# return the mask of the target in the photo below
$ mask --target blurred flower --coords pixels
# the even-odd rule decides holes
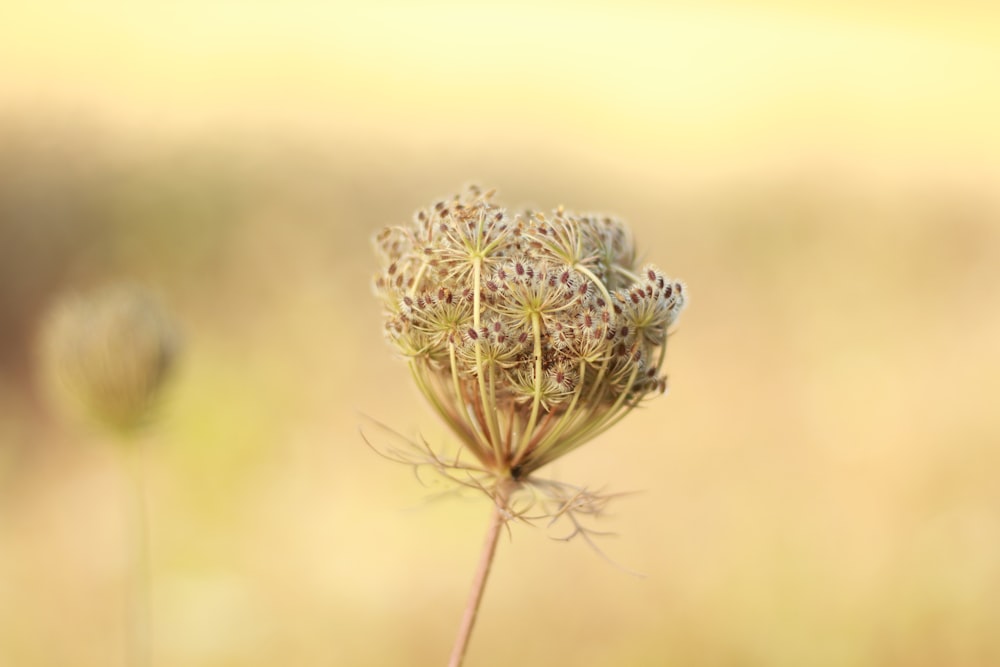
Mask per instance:
[[[385,308],[385,335],[408,360],[416,384],[485,471],[494,478],[493,488],[517,486],[534,471],[606,431],[646,397],[664,391],[663,365],[668,331],[685,305],[686,288],[652,265],[636,267],[632,234],[622,221],[604,215],[576,215],[560,208],[548,215],[530,212],[510,213],[493,201],[493,193],[471,188],[463,194],[418,211],[410,225],[386,228],[375,239],[382,266],[374,285]]]
[[[108,428],[123,434],[134,432],[149,420],[164,384],[175,362],[178,346],[178,336],[172,321],[158,303],[145,289],[133,285],[115,284],[85,295],[72,294],[55,305],[43,329],[43,349],[48,370],[70,397],[83,407],[87,413]]]

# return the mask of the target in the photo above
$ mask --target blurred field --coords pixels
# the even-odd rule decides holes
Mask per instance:
[[[1000,592],[1000,142],[1000,11],[984,4],[941,8],[852,3],[821,14],[778,2],[653,5],[338,6],[319,3],[87,4],[66,1],[2,9],[0,24],[0,665],[106,667],[122,664],[122,481],[112,449],[93,431],[55,410],[36,368],[37,332],[45,308],[62,292],[124,277],[144,281],[160,294],[182,323],[186,347],[161,426],[149,436],[157,666],[444,665],[489,509],[481,498],[443,497],[365,448],[358,429],[382,439],[367,416],[446,447],[449,439],[380,335],[381,318],[369,288],[372,233],[470,181],[496,187],[507,204],[613,211],[631,222],[646,257],[686,281],[692,296],[668,355],[671,391],[548,471],[561,480],[641,493],[621,499],[603,525],[619,534],[601,543],[612,558],[649,576],[633,579],[577,543],[564,544],[523,525],[502,543],[469,655],[468,665],[985,667],[1000,664],[997,606]]]

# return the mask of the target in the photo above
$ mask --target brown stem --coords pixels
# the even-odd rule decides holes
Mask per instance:
[[[489,527],[486,536],[467,602],[448,664],[449,667],[458,667],[462,665],[481,601],[496,549],[500,532],[505,522],[503,507],[506,503],[505,494],[499,490],[492,509]]]

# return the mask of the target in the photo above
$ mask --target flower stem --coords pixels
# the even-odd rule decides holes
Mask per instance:
[[[144,441],[128,442],[129,450],[122,452],[127,464],[130,487],[130,497],[126,498],[127,520],[127,538],[130,544],[130,554],[131,568],[128,589],[126,628],[127,636],[127,664],[131,667],[148,667],[151,663],[151,620],[149,592],[150,580],[149,574],[150,564],[149,554],[147,513],[145,497],[145,452]]]
[[[468,600],[463,614],[458,632],[447,667],[461,667],[475,622],[495,553],[500,532],[505,522],[503,506],[505,505],[505,494],[499,490],[492,509],[490,521],[480,558],[474,577]]]

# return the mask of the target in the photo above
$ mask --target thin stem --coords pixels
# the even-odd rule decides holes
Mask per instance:
[[[491,407],[491,413],[487,414],[486,418],[492,420],[496,425],[496,439],[494,446],[497,453],[497,460],[500,465],[506,465],[505,462],[509,460],[510,450],[509,437],[506,441],[500,439],[500,416],[496,400],[496,364],[491,360],[488,365],[489,381],[488,380],[489,400],[489,404]],[[482,372],[482,365],[479,365],[480,373]]]
[[[572,418],[576,417],[574,411],[583,389],[586,366],[586,362],[581,359],[579,367],[579,379],[570,403],[566,411],[562,414],[558,423],[554,428],[539,439],[529,444],[519,455],[514,464],[521,463],[528,453],[543,453],[550,443],[556,442],[558,438],[568,427],[572,422]]]
[[[519,452],[523,450],[532,437],[539,411],[541,395],[542,369],[541,323],[539,314],[535,311],[532,315],[532,324],[534,343],[534,388],[532,406],[528,422],[523,433],[518,448]]]
[[[492,510],[490,521],[480,558],[474,577],[468,600],[460,624],[458,634],[455,641],[449,661],[448,667],[458,667],[462,665],[483,595],[486,583],[494,557],[500,532],[505,522],[503,506],[506,502],[504,493],[498,490]]]
[[[610,316],[610,326],[616,327],[617,323],[615,319],[613,301],[609,291],[602,281],[596,276],[586,266],[580,265],[575,268],[591,280],[597,286],[606,302],[606,306]],[[602,381],[610,362],[611,355],[606,355],[603,360],[592,388],[587,400],[588,403],[593,403],[598,390],[603,387]]]
[[[553,446],[551,450],[555,454],[548,457],[542,456],[536,467],[540,467],[546,463],[559,457],[603,433],[619,421],[632,409],[636,406],[641,398],[641,394],[633,397],[631,403],[627,402],[630,390],[634,383],[638,373],[638,366],[634,366],[627,383],[611,408],[601,413],[600,418],[591,421],[585,422],[580,431],[573,433],[562,440],[557,447]]]
[[[619,274],[631,280],[635,283],[642,282],[638,275],[621,266],[616,265],[614,268]]]
[[[126,461],[130,495],[125,500],[127,514],[126,537],[130,551],[131,570],[128,584],[126,628],[127,636],[127,664],[131,667],[148,667],[151,663],[150,565],[147,512],[145,494],[145,444],[137,438],[121,444],[127,449],[122,453]]]
[[[482,451],[476,434],[468,428],[458,415],[440,400],[441,392],[431,385],[424,376],[426,366],[412,358],[409,363],[411,373],[421,392],[445,421],[462,440],[463,444],[467,445],[481,463],[488,465],[488,452]],[[459,405],[463,404],[462,396],[458,395],[454,401]]]
[[[482,346],[478,336],[481,332],[481,288],[482,258],[477,256],[474,262],[474,305],[473,309],[474,325],[477,335],[474,346],[477,366],[480,370],[478,374],[479,391],[483,406],[484,417],[489,435],[490,443],[496,455],[498,464],[505,465],[498,430],[495,402],[490,402],[491,394],[487,394],[482,370],[483,366]]]

